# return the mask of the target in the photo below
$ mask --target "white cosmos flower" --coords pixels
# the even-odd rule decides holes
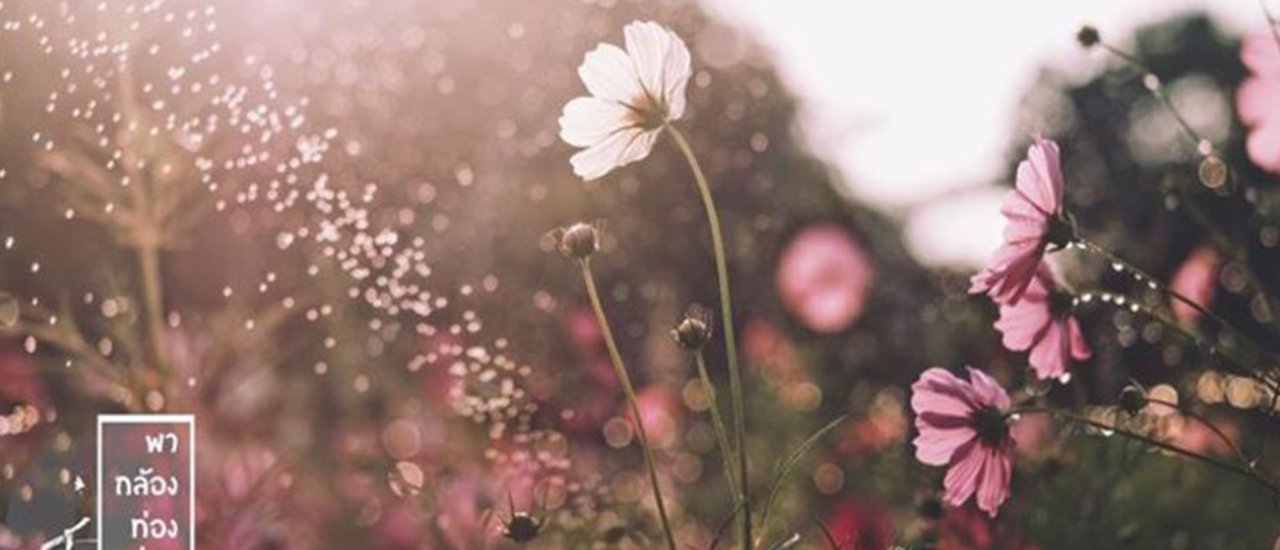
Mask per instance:
[[[613,169],[644,158],[649,154],[664,124],[680,118],[685,110],[685,91],[691,72],[689,51],[680,38],[670,30],[654,22],[632,22],[624,28],[626,51],[611,44],[600,44],[586,55],[578,72],[591,95],[575,98],[566,105],[559,121],[561,139],[573,146],[585,148],[570,158],[575,174],[587,180],[600,178]]]

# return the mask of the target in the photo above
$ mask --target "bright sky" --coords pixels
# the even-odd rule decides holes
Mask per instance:
[[[1099,68],[1105,58],[1078,48],[1073,35],[1084,22],[1096,26],[1107,39],[1124,45],[1133,27],[1188,10],[1205,10],[1217,15],[1223,24],[1238,30],[1263,27],[1266,21],[1256,0],[969,0],[858,1],[852,0],[703,0],[712,12],[754,34],[774,55],[787,82],[805,101],[799,128],[813,149],[844,172],[857,197],[906,216],[909,241],[921,259],[942,264],[977,266],[986,261],[998,243],[1002,222],[997,210],[1004,191],[994,184],[1006,178],[1003,154],[1012,139],[1019,101],[1041,66]]]

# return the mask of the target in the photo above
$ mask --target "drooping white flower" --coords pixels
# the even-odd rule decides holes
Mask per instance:
[[[624,29],[626,51],[611,44],[600,44],[586,55],[578,73],[591,95],[575,98],[566,105],[559,121],[561,127],[560,138],[571,145],[585,148],[570,158],[575,174],[587,180],[602,177],[613,169],[644,158],[649,154],[664,124],[679,119],[685,110],[685,91],[691,72],[689,51],[680,38],[672,31],[654,22],[631,22]]]

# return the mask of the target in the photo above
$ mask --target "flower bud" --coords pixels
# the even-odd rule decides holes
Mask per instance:
[[[1119,399],[1119,408],[1130,415],[1135,415],[1141,412],[1147,406],[1147,397],[1143,389],[1134,385],[1128,385],[1121,391]]]
[[[1076,38],[1080,45],[1086,48],[1090,48],[1096,45],[1100,42],[1100,35],[1097,29],[1093,26],[1085,25],[1080,28],[1076,34]]]
[[[701,349],[709,340],[711,335],[711,313],[700,306],[694,305],[689,308],[684,317],[671,332],[672,338],[684,349],[694,351]]]
[[[578,260],[584,260],[597,251],[599,238],[598,231],[593,225],[579,222],[560,230],[558,247],[561,253],[570,258]]]

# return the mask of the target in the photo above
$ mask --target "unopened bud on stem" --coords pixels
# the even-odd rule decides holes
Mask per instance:
[[[1096,45],[1100,42],[1100,35],[1098,30],[1094,26],[1085,25],[1080,28],[1076,34],[1076,38],[1080,45],[1086,48],[1090,48]]]
[[[671,332],[672,337],[682,348],[692,351],[700,350],[711,338],[711,313],[701,306],[693,305],[688,310],[685,315]]]
[[[599,235],[597,230],[592,224],[577,222],[560,231],[558,247],[561,253],[570,258],[577,260],[585,260],[598,250]]]
[[[1135,385],[1129,385],[1122,390],[1119,399],[1119,407],[1125,412],[1131,415],[1135,415],[1141,412],[1146,406],[1148,401],[1145,391]]]

